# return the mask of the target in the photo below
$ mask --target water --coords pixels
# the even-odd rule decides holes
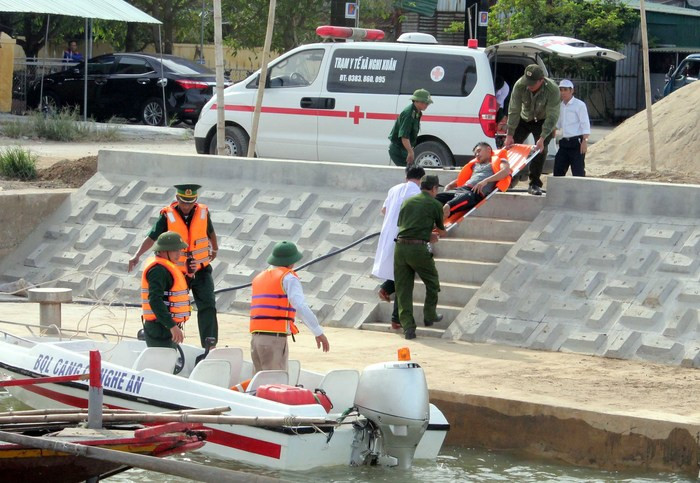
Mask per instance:
[[[594,470],[523,458],[511,453],[456,447],[445,447],[436,461],[419,461],[408,471],[377,467],[353,467],[340,466],[301,472],[288,472],[263,469],[230,461],[217,459],[194,453],[173,457],[177,460],[209,465],[297,482],[315,482],[362,483],[366,482],[407,483],[499,482],[538,483],[544,482],[599,483],[605,482],[628,483],[698,483],[696,479],[665,473],[619,472]],[[133,469],[102,481],[115,483],[158,482],[186,482],[190,480],[138,469]],[[0,411],[30,409],[4,392],[0,392]]]

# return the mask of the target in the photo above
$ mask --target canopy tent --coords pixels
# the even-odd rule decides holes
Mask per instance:
[[[163,23],[123,0],[102,0],[98,1],[92,0],[0,0],[0,12],[49,14],[54,15],[74,16],[86,18],[157,24]]]
[[[85,39],[87,49],[88,42],[88,19],[112,20],[130,22],[157,24],[159,33],[159,44],[163,44],[160,38],[161,32],[161,22],[123,0],[0,0],[0,12],[17,13],[27,13],[46,14],[50,20],[51,15],[75,16],[86,18]],[[84,93],[83,118],[87,120],[88,103],[87,99],[88,73],[89,60],[86,55],[84,74]],[[161,82],[163,101],[164,124],[167,125],[167,110],[165,98],[165,83]],[[40,104],[43,108],[43,81],[44,71],[42,70]],[[48,42],[49,23],[47,21],[45,43]],[[162,71],[163,66],[161,61],[161,78],[165,77]],[[162,57],[162,45],[159,45],[159,49]]]

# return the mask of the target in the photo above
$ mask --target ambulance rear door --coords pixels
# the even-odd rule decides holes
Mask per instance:
[[[256,150],[257,156],[262,157],[307,160],[318,160],[318,155],[316,147],[319,110],[323,110],[325,101],[319,96],[323,79],[320,75],[324,59],[327,55],[327,47],[316,44],[297,49],[273,62],[268,69],[268,79],[264,94],[259,124]]]
[[[390,164],[388,152],[390,132],[397,117],[397,105],[405,56],[407,47],[400,44],[373,44],[359,43],[335,44],[330,52],[328,73],[321,97],[334,99],[335,108],[318,119],[318,146],[319,160],[326,161],[368,164]]]

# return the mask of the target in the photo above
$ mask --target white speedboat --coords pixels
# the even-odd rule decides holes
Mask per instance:
[[[102,378],[105,406],[151,412],[227,406],[231,408],[227,415],[288,418],[325,417],[343,419],[342,423],[332,427],[282,424],[274,427],[222,424],[206,425],[214,431],[201,451],[224,458],[283,470],[305,470],[321,466],[378,464],[408,468],[414,459],[436,459],[450,425],[439,409],[429,403],[427,385],[422,367],[411,361],[397,361],[370,365],[362,371],[339,369],[324,374],[301,369],[297,361],[290,361],[289,371],[263,371],[252,377],[252,363],[243,359],[243,351],[238,348],[215,348],[196,365],[196,359],[205,352],[200,348],[182,345],[180,352],[162,348],[147,348],[143,341],[125,340],[114,343],[89,340],[59,340],[47,338],[23,338],[0,332],[0,375],[19,379],[87,373],[89,364],[89,351],[99,350],[102,357]],[[33,408],[86,408],[88,404],[88,381],[78,381],[7,388],[14,397]],[[299,391],[294,386],[325,391],[333,406],[328,414],[321,403],[300,404]],[[258,387],[271,384],[275,391],[264,391],[266,399],[255,394]],[[230,388],[251,378],[245,393]]]

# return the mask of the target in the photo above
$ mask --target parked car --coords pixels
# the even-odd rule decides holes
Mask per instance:
[[[180,121],[196,122],[203,105],[212,97],[215,85],[215,73],[206,67],[173,55],[163,55],[162,62],[160,55],[140,53],[116,53],[103,55],[90,59],[88,63],[87,92],[88,115],[102,121],[113,116],[135,119],[152,126],[164,125],[163,94],[164,89],[169,122]],[[85,63],[81,62],[64,70],[44,77],[43,96],[45,105],[58,108],[69,106],[83,107],[85,83]],[[39,104],[41,81],[37,81],[31,88],[28,106],[36,108]]]
[[[494,94],[494,72],[506,77],[511,87],[530,63],[537,62],[547,72],[539,54],[544,52],[573,57],[597,56],[615,59],[623,55],[575,39],[556,37],[525,39],[486,51],[480,48],[439,45],[433,36],[406,32],[395,42],[325,42],[301,46],[272,61],[268,70],[256,144],[256,154],[261,157],[388,165],[388,135],[397,116],[410,102],[410,96],[416,88],[426,88],[432,95],[433,103],[423,116],[415,154],[415,163],[427,167],[443,167],[463,164],[473,157],[472,150],[475,143],[495,136],[497,104]],[[255,74],[227,89],[225,95],[226,151],[233,156],[246,156],[260,73]],[[213,98],[204,108],[195,128],[195,144],[198,153],[216,154],[216,112]],[[348,34],[345,27],[322,27],[318,30],[339,30],[338,35]]]
[[[692,82],[697,80],[700,70],[700,54],[691,54],[681,61],[679,65],[670,75],[664,87],[663,95],[666,96],[672,92]]]

